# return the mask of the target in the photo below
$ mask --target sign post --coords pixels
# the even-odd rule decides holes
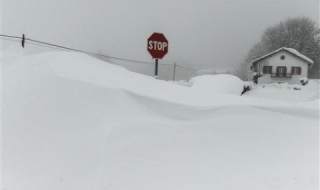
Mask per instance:
[[[158,59],[155,59],[155,77],[157,80],[158,74]]]
[[[169,45],[168,41],[165,36],[161,33],[153,33],[148,39],[147,48],[153,59],[155,59],[155,78],[159,77],[158,76],[158,59],[161,59],[167,54],[168,50],[168,45]]]

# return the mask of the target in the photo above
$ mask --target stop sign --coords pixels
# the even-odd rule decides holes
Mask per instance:
[[[153,33],[148,39],[148,45],[147,43],[148,48],[147,48],[149,52],[155,60],[156,59],[161,59],[167,54],[168,50],[168,41],[165,36],[161,33]]]

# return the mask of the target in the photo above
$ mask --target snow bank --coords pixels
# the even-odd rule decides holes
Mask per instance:
[[[298,85],[291,85],[287,83],[276,83],[262,84],[256,85],[258,84],[250,84],[251,90],[244,95],[247,97],[253,97],[271,99],[275,100],[279,100],[287,102],[302,102],[319,101],[320,96],[319,95],[319,85],[316,81],[310,80],[308,84],[304,86]],[[314,104],[317,105],[319,104]]]
[[[256,85],[256,87],[269,88],[275,89],[288,90],[300,90],[304,87],[300,85],[293,85],[286,83],[270,83],[268,84]]]
[[[138,189],[171,190],[182,189],[186,190],[225,189],[245,189],[250,190],[265,189],[318,190],[318,120],[318,107],[314,104],[310,105],[305,103],[297,104],[291,102],[268,100],[254,96],[240,96],[230,89],[220,89],[218,93],[208,90],[217,80],[196,80],[193,87],[186,87],[130,72],[126,69],[109,64],[79,53],[53,52],[37,55],[5,58],[5,62],[1,62],[4,69],[3,76],[4,81],[2,143],[3,189],[14,190],[68,190],[72,189],[83,190],[117,190]],[[240,86],[229,76],[217,76],[229,81],[229,86]],[[286,90],[290,96],[295,90]],[[281,89],[274,89],[277,93]]]
[[[152,77],[131,72],[122,67],[110,64],[96,59],[82,53],[60,52],[50,52],[37,55],[24,56],[15,58],[8,58],[5,62],[6,75],[10,80],[11,89],[18,91],[22,88],[28,88],[32,85],[38,84],[50,77],[60,77],[72,80],[84,82],[109,88],[115,88],[125,90],[139,95],[153,98],[164,101],[180,104],[195,106],[217,106],[226,105],[263,104],[267,102],[253,101],[248,99],[244,101],[238,94],[240,93],[235,94],[234,89],[231,89],[227,92],[234,92],[229,94],[221,93],[224,87],[220,87],[220,91],[197,90],[195,87],[191,88],[173,83],[155,79]],[[209,77],[210,82],[206,83],[211,86],[212,81]],[[211,88],[203,84],[202,88]],[[229,79],[230,85],[234,82]]]
[[[284,102],[276,102],[265,100],[263,101],[239,96],[243,89],[243,82],[237,77],[230,75],[198,76],[191,80],[191,87],[183,86],[170,82],[154,79],[153,77],[131,72],[122,67],[110,64],[81,53],[67,52],[48,52],[43,54],[34,55],[13,57],[9,56],[4,58],[4,66],[7,78],[12,78],[10,81],[11,89],[17,93],[19,90],[31,87],[28,85],[36,86],[40,86],[46,78],[55,77],[60,77],[72,80],[84,82],[109,88],[115,88],[125,90],[143,96],[157,99],[163,101],[192,106],[207,106],[246,105],[270,105],[295,106]]]
[[[2,59],[10,57],[17,57],[24,56],[28,55],[27,51],[23,48],[22,49],[21,44],[14,44],[7,47],[1,47],[0,45],[0,59]]]
[[[173,82],[175,84],[177,84],[183,86],[189,87],[193,85],[189,82],[191,81],[181,80],[179,81],[170,81]]]
[[[213,93],[225,93],[230,94],[239,95],[243,92],[244,84],[242,80],[235,76],[231,75],[223,74],[219,74],[221,75],[208,75],[198,76],[191,79],[192,89],[200,91],[203,91]]]

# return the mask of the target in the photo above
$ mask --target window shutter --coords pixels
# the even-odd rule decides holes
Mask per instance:
[[[287,67],[284,67],[284,76],[286,76],[287,71]]]
[[[295,73],[294,72],[294,67],[292,66],[291,74]]]
[[[267,69],[265,65],[263,68],[263,73],[266,73],[266,69]]]
[[[301,67],[298,67],[298,74],[301,75]]]
[[[270,74],[272,74],[272,66],[270,66]]]

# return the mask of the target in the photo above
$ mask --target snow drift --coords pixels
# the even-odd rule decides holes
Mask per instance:
[[[221,75],[210,75],[198,76],[191,79],[192,88],[199,91],[205,91],[215,93],[226,93],[230,94],[241,95],[242,92],[244,88],[244,83],[238,77],[231,75],[223,74],[219,74]]]
[[[43,54],[17,57],[2,56],[3,76],[3,125],[2,129],[3,155],[3,189],[14,190],[68,190],[72,189],[83,190],[99,190],[112,189],[116,190],[139,189],[246,189],[250,190],[267,189],[314,190],[318,189],[318,106],[309,102],[290,102],[262,99],[253,95],[240,96],[233,93],[209,92],[195,88],[199,83],[192,87],[186,87],[130,72],[125,69],[92,58],[84,54],[61,52],[52,52]]]

